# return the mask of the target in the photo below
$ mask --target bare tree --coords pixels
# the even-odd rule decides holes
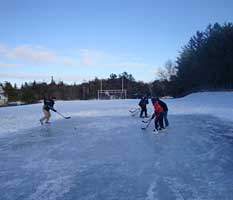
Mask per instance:
[[[164,66],[164,68],[159,68],[157,72],[157,76],[160,78],[158,79],[162,81],[166,80],[169,81],[171,77],[172,76],[176,75],[176,70],[175,65],[171,60],[167,60]]]

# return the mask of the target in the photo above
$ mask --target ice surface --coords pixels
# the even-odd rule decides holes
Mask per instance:
[[[137,106],[138,100],[102,101],[84,101],[56,102],[56,109],[65,115],[70,115],[72,119],[66,120],[53,113],[52,125],[40,126],[38,120],[41,116],[41,104],[34,105],[4,108],[0,109],[1,118],[0,123],[2,127],[0,141],[0,199],[7,200],[17,199],[36,200],[120,200],[145,200],[160,199],[164,200],[177,199],[231,199],[233,195],[233,126],[230,120],[232,116],[230,104],[233,97],[232,93],[197,93],[181,99],[165,99],[169,107],[169,118],[171,126],[166,130],[157,135],[153,134],[153,122],[147,130],[140,130],[143,125],[140,118],[130,116],[129,109]],[[152,113],[151,104],[148,111]],[[217,109],[221,114],[215,113]]]
[[[232,104],[233,100],[233,92],[204,92],[200,93],[195,93],[187,96],[183,98],[173,99],[164,99],[165,102],[168,103],[170,115],[199,114],[207,114],[215,116],[225,120],[233,121],[233,108]],[[93,116],[110,116],[128,116],[128,110],[133,108],[137,108],[139,100],[122,100],[102,101],[93,100],[89,101],[57,101],[55,105],[56,109],[62,113],[68,116],[76,117]],[[6,107],[0,108],[0,128],[0,136],[4,133],[10,133],[30,128],[36,127],[40,125],[39,118],[42,117],[42,104],[34,104],[36,105],[31,105],[12,107]],[[52,120],[57,120],[61,118],[60,116],[53,113]],[[151,102],[148,108],[149,112],[152,113],[153,109]]]

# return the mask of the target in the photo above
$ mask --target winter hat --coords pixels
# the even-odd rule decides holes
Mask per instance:
[[[156,101],[156,98],[154,97],[153,98],[152,96],[151,101],[153,105]]]

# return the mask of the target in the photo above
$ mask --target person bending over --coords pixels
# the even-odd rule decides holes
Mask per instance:
[[[154,120],[155,126],[154,132],[155,131],[156,131],[164,129],[163,120],[163,111],[164,113],[162,106],[160,106],[157,98],[152,98],[151,100],[154,107],[154,112],[153,116],[155,117],[155,122]]]

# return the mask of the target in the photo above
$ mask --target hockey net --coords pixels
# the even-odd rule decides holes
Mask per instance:
[[[102,100],[106,99],[104,100],[111,99],[109,100],[114,99],[126,99],[127,97],[127,90],[98,90],[98,99],[100,100],[104,99]]]

